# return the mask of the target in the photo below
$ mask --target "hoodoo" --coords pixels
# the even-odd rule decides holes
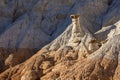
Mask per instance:
[[[84,33],[80,25],[80,16],[75,14],[73,14],[69,17],[72,19],[72,25],[73,25],[70,41],[69,39],[70,44],[68,45],[72,46],[76,46],[80,41],[81,37],[84,37]]]
[[[80,25],[80,15],[77,15],[73,14],[69,17],[71,17],[73,26],[72,33],[73,36],[75,33],[80,33],[79,36],[81,37],[85,36],[84,35],[83,31]]]

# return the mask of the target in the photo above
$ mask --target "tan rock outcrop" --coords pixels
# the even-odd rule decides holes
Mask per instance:
[[[28,70],[30,71],[26,71],[21,78],[21,80],[36,80],[37,78],[37,73],[33,70]]]

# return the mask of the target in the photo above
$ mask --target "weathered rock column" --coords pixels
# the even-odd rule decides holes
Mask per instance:
[[[72,20],[73,27],[72,31],[72,35],[74,35],[74,33],[79,33],[79,36],[82,37],[84,36],[84,33],[80,25],[80,16],[78,15],[74,15],[74,14],[70,16]]]
[[[73,26],[70,40],[69,41],[69,45],[72,46],[77,46],[81,39],[81,37],[84,37],[84,33],[80,25],[80,17],[81,16],[77,15],[74,14],[70,16],[72,20],[72,24]]]

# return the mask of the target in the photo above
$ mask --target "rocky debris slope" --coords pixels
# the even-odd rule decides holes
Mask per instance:
[[[11,52],[19,52],[22,48],[23,50],[23,52],[21,50],[21,56],[22,54],[22,53],[26,52],[26,50],[30,50],[30,55],[34,55],[32,54],[37,48],[37,50],[41,48],[48,43],[52,41],[62,33],[67,27],[67,26],[71,24],[71,22],[70,15],[76,13],[80,15],[80,23],[84,30],[85,33],[87,29],[88,31],[86,32],[90,32],[93,33],[100,29],[102,24],[102,21],[103,17],[107,10],[108,9],[110,0],[100,0],[102,1],[96,0],[89,0],[91,1],[85,0],[60,0],[59,1],[53,0],[50,1],[48,0],[6,0],[1,0],[0,3],[0,47],[8,51],[6,52],[7,51],[2,51],[1,53],[3,57],[4,53],[5,52],[6,56],[4,56],[0,61],[3,66],[5,66],[4,63],[6,58],[10,56],[8,55],[12,53],[9,51],[14,50]],[[60,38],[65,41],[63,42],[59,39],[58,38],[58,42],[53,42],[54,45],[52,45],[53,47],[56,43],[57,44],[59,45],[55,48],[59,48],[59,46],[66,45],[67,39],[68,41],[71,34],[69,33],[72,32],[68,30],[68,33],[64,33],[66,34],[66,37]],[[27,57],[27,55],[29,53],[25,53]],[[51,49],[53,49],[52,46]],[[20,57],[23,58],[25,57]]]
[[[52,40],[54,39],[53,35],[54,33],[57,37],[67,26],[64,26],[64,21],[66,24],[70,23],[65,21],[68,13],[72,6],[73,4],[74,6],[75,2],[74,0],[67,0],[67,2],[66,2],[63,0],[57,2],[54,0],[50,1],[48,0],[42,1],[44,0],[1,0],[0,3],[0,53],[2,58],[0,60],[0,72],[4,71],[6,68],[5,63],[6,57],[9,61],[9,55],[13,54],[13,55],[17,56],[18,59],[12,58],[13,64],[15,60],[16,61],[14,65],[15,65],[24,61],[30,57],[37,51]],[[56,30],[59,29],[59,32]],[[62,28],[61,26],[62,24]],[[24,56],[22,55],[24,54]],[[20,57],[19,59],[19,55]],[[57,4],[59,5],[56,5]]]
[[[83,53],[80,49],[82,48],[79,48],[79,50],[74,50],[76,49],[69,46],[66,46],[63,48],[56,51],[49,50],[44,48],[42,49],[32,57],[25,62],[14,67],[12,67],[1,74],[0,77],[1,80],[23,80],[37,80],[35,79],[42,80],[50,80],[54,79],[67,80],[105,80],[111,80],[111,79],[115,80],[119,80],[119,64],[120,44],[119,40],[120,38],[120,34],[116,35],[111,38],[103,45],[96,51],[90,54],[87,54],[87,57],[84,51]]]
[[[0,72],[2,72],[6,69],[10,67],[12,67],[22,62],[23,62],[29,58],[37,52],[39,50],[33,49],[19,48],[18,50],[16,49],[12,49],[0,48],[0,65],[1,63],[0,68]]]
[[[34,55],[30,58],[24,62],[22,61],[24,63],[19,64],[20,60],[16,55],[17,54],[11,54],[6,57],[9,57],[5,60],[5,64],[9,66],[10,68],[6,70],[2,73],[0,75],[0,80],[57,80],[109,80],[119,80],[119,65],[120,43],[120,24],[119,17],[120,16],[114,17],[120,13],[115,11],[119,11],[119,0],[80,0],[78,1],[76,0],[73,4],[71,8],[69,8],[68,14],[64,16],[66,16],[65,20],[60,20],[63,22],[58,22],[57,28],[52,36],[49,36],[53,41],[49,44],[44,47]],[[80,37],[77,42],[70,42],[73,40],[70,40],[73,34],[72,30],[75,26],[71,23],[68,27],[65,25],[69,24],[69,15],[73,13],[81,15],[80,16],[80,26],[83,32],[85,33],[84,36]],[[45,1],[40,0],[36,1],[37,5],[33,8],[29,14],[27,12],[26,15],[29,16],[30,14],[32,18],[32,16],[40,14],[39,13],[39,6]],[[26,46],[34,47],[30,46],[32,43],[29,44],[29,38],[31,39],[31,37],[27,38],[29,37],[24,37],[24,40],[23,38],[16,38],[21,40],[22,39],[23,44],[22,43],[18,41],[20,45],[19,47],[23,47],[21,45],[23,45],[25,48],[30,48]],[[44,18],[42,15],[43,22],[40,23],[35,18],[35,23],[38,23],[41,25],[48,24],[50,23],[44,23],[45,22],[47,22],[46,19],[53,19],[52,15],[48,14],[49,12],[47,14],[43,12]],[[50,1],[52,2],[48,2],[45,6],[52,9],[59,5],[57,5],[53,4],[58,2],[54,0]],[[41,27],[40,29],[36,29],[35,31],[39,31],[39,30],[46,34],[42,36],[48,35],[47,31],[48,27],[47,28]],[[32,27],[28,30],[29,34],[34,33],[34,30],[31,25],[29,26]],[[63,8],[63,3],[67,4],[68,6],[67,2],[60,0],[61,7]],[[54,40],[53,40],[57,35],[61,33],[64,29],[66,30],[59,36]],[[9,32],[5,31],[4,33],[6,36]],[[22,58],[26,56],[26,54],[22,55]],[[15,29],[16,31],[16,27],[12,28],[14,29],[11,28],[11,30]],[[51,18],[48,17],[46,18],[47,15],[51,16]],[[23,19],[25,16],[20,20],[27,20],[25,19],[27,18]],[[17,59],[18,59],[18,63],[17,61],[13,62],[13,61]],[[57,16],[57,17],[61,18],[61,15]],[[15,44],[11,45],[15,45],[18,47],[15,41]],[[51,23],[51,24],[54,23],[54,19]],[[1,41],[8,40],[4,38],[2,38],[5,39]],[[75,33],[75,34],[76,35],[81,33]],[[48,29],[51,29],[50,25]],[[38,44],[36,45],[39,45],[39,41],[38,39]],[[24,46],[24,43],[28,44]],[[72,39],[76,38],[76,36],[75,36]],[[77,45],[72,45],[75,43]],[[45,4],[48,1],[46,0]],[[4,43],[7,44],[7,41]],[[69,0],[67,1],[71,1],[73,0]],[[45,37],[45,39],[47,38],[49,37]],[[44,10],[44,8],[41,9]],[[35,12],[38,11],[38,13]],[[39,16],[36,17],[39,18]],[[54,9],[57,10],[59,9]],[[25,33],[26,35],[26,30]],[[9,36],[8,39],[10,38]],[[0,44],[3,45],[5,44]]]

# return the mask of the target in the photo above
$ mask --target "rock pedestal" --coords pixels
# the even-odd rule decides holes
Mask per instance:
[[[77,46],[80,41],[81,37],[84,37],[84,33],[80,25],[80,20],[79,15],[76,15],[74,14],[70,16],[72,20],[72,25],[73,25],[71,38],[70,38],[69,42],[70,44],[68,45],[73,46]]]

